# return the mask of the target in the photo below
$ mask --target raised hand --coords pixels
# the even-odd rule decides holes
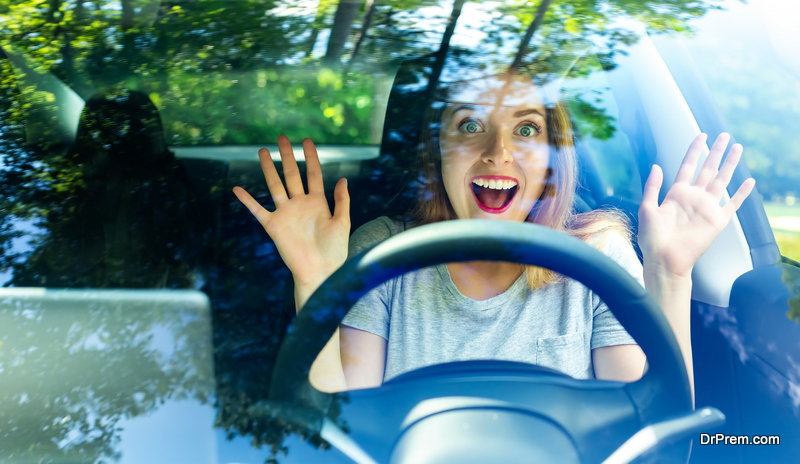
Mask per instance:
[[[742,147],[739,143],[732,146],[724,164],[717,170],[730,138],[729,134],[723,133],[715,141],[696,179],[692,182],[699,156],[706,142],[707,134],[700,134],[693,141],[686,154],[673,184],[661,205],[657,204],[664,174],[658,165],[654,165],[646,183],[639,213],[639,242],[646,265],[650,262],[675,277],[690,278],[693,266],[727,225],[755,185],[755,179],[748,178],[724,206],[719,205],[742,154]]]
[[[344,263],[347,257],[350,226],[349,205],[350,201],[345,178],[339,179],[334,191],[335,208],[332,216],[325,196],[320,162],[313,142],[307,138],[302,141],[307,166],[308,194],[304,191],[300,173],[288,138],[283,135],[277,139],[286,183],[286,191],[268,151],[265,147],[258,151],[260,162],[270,194],[277,208],[271,212],[262,207],[253,197],[240,187],[234,187],[233,192],[258,220],[275,244],[281,257],[293,275],[296,285],[315,288]]]

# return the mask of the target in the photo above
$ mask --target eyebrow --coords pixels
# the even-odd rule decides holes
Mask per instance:
[[[546,117],[538,109],[530,108],[526,109],[517,111],[513,114],[513,117],[518,118],[526,116],[532,114],[536,114],[544,118]],[[452,112],[454,116],[458,111],[465,110],[476,111],[476,105],[461,105]]]
[[[473,105],[462,105],[460,106],[454,110],[452,114],[455,115],[458,111],[465,110],[475,111],[476,109],[477,108]]]
[[[514,113],[512,116],[516,118],[525,116],[531,114],[537,114],[542,117],[544,118],[544,116],[539,110],[535,109],[524,109],[526,110],[521,110]]]

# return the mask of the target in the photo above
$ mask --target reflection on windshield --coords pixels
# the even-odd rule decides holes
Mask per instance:
[[[152,414],[166,403],[189,401],[206,404],[212,401],[214,383],[208,312],[195,295],[142,293],[65,291],[47,292],[32,289],[0,291],[0,379],[3,401],[0,414],[3,418],[0,446],[3,462],[108,462],[120,459],[120,436],[129,436],[125,428],[136,423],[134,419]]]
[[[361,194],[351,213],[353,228],[379,216],[408,211],[419,187],[419,115],[439,82],[515,61],[540,73],[568,74],[564,90],[577,130],[588,143],[622,143],[615,109],[596,100],[598,71],[613,69],[616,52],[638,39],[623,23],[633,15],[655,31],[689,28],[688,21],[704,14],[714,1],[580,2],[539,1],[526,6],[511,1],[486,4],[461,0],[354,3],[271,1],[22,1],[0,6],[0,92],[0,151],[3,155],[0,176],[0,265],[9,286],[76,288],[197,289],[207,294],[212,302],[217,426],[231,435],[247,436],[278,451],[291,429],[282,424],[252,419],[249,408],[267,397],[275,354],[293,313],[290,275],[262,230],[229,192],[233,185],[248,185],[267,208],[272,208],[255,163],[228,163],[222,150],[217,160],[177,160],[168,147],[190,145],[216,146],[272,143],[283,132],[296,141],[308,136],[321,144],[382,144],[380,158],[362,165],[332,165],[335,175],[350,169],[350,189]],[[9,417],[40,417],[42,426],[71,417],[50,429],[53,437],[74,439],[75,421],[83,420],[91,432],[71,444],[97,459],[114,457],[112,421],[148,413],[162,400],[183,395],[207,399],[206,381],[184,371],[142,340],[155,326],[164,326],[180,339],[184,321],[154,319],[138,326],[125,318],[109,322],[100,307],[72,320],[41,318],[33,312],[7,312],[7,326],[35,334],[26,351],[2,352],[5,358],[52,364],[32,352],[62,353],[63,345],[89,356],[112,356],[109,369],[124,375],[130,359],[146,361],[153,370],[105,397],[93,389],[112,374],[86,378],[75,397],[64,403],[24,402]],[[602,193],[636,203],[638,172],[614,149],[615,157],[599,163],[609,179]],[[84,109],[68,108],[78,118],[65,140],[59,114],[74,102],[42,83],[55,78],[84,102]],[[85,340],[100,337],[112,322],[121,335],[108,340],[109,353],[92,351]],[[77,372],[79,356],[68,356],[58,372]],[[384,119],[388,85],[400,67],[388,111]],[[87,402],[95,408],[81,416],[69,408]],[[14,393],[31,399],[42,393],[35,389]],[[43,412],[44,403],[61,409]],[[97,426],[95,416],[111,417]]]
[[[792,266],[785,266],[783,269],[782,280],[789,290],[792,296],[788,299],[789,310],[787,312],[788,318],[800,324],[800,268]]]

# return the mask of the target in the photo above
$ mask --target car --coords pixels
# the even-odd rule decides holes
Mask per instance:
[[[748,120],[718,92],[765,92],[762,86],[736,87],[713,70],[725,68],[725,54],[707,49],[730,21],[749,18],[761,10],[769,20],[777,9],[725,2],[717,13],[714,2],[483,2],[416,0],[405,2],[161,2],[16,2],[0,5],[0,53],[1,253],[4,288],[0,289],[0,458],[5,462],[453,462],[485,461],[636,462],[790,462],[800,450],[792,438],[800,429],[800,256],[792,252],[798,176],[794,154],[769,155],[775,137],[754,136],[745,125],[758,118],[773,133],[787,135],[785,119],[768,117],[751,101]],[[411,229],[346,262],[296,316],[291,275],[270,238],[230,191],[241,185],[269,209],[273,209],[256,153],[265,146],[282,173],[274,140],[283,133],[296,143],[308,136],[317,143],[328,200],[332,206],[334,181],[345,176],[352,196],[351,231],[379,216],[401,217],[413,205],[420,183],[417,150],[421,122],[435,84],[473,78],[514,61],[546,77],[548,97],[569,102],[582,171],[574,211],[616,208],[629,218],[635,231],[644,182],[654,163],[664,170],[665,194],[691,140],[700,132],[746,141],[744,160],[733,173],[730,195],[751,175],[759,183],[693,271],[691,305],[695,408],[674,338],[657,307],[618,266],[587,245],[548,229],[529,234],[529,224],[470,224],[453,221]],[[649,369],[641,381],[629,383],[574,379],[558,370],[520,363],[484,360],[429,366],[397,377],[376,388],[336,393],[320,392],[308,380],[309,367],[350,306],[372,286],[414,268],[458,260],[505,256],[548,267],[583,283],[603,299],[648,355]],[[775,50],[790,76],[797,65],[782,47],[753,40],[754,51]],[[719,22],[704,39],[705,16]]]

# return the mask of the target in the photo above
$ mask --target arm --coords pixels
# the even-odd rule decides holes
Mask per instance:
[[[686,276],[677,276],[669,274],[664,270],[646,264],[644,274],[645,286],[662,309],[667,320],[675,335],[678,345],[683,356],[689,380],[693,404],[694,402],[694,386],[693,363],[691,341],[690,316],[691,289],[692,287],[691,272]]]
[[[374,387],[381,385],[383,378],[387,342],[389,322],[388,302],[389,296],[385,294],[386,286],[380,286],[367,294],[352,307],[334,335],[314,363],[310,374],[312,383],[316,387],[325,391],[339,391]],[[381,217],[358,228],[352,235],[348,248],[350,256],[357,254],[373,245],[386,239],[394,234],[396,227],[389,218]],[[296,299],[304,301],[313,291],[297,292]],[[325,279],[317,279],[317,288]],[[302,288],[296,285],[296,289]]]
[[[702,167],[694,178],[700,154],[706,145],[706,134],[700,134],[694,139],[685,156],[672,186],[667,193],[663,202],[659,206],[659,194],[663,179],[663,174],[660,168],[654,165],[645,185],[642,202],[639,211],[639,244],[643,254],[645,287],[661,307],[675,335],[684,358],[694,399],[693,367],[690,324],[691,277],[694,264],[708,249],[736,212],[756,184],[752,178],[746,180],[728,202],[719,206],[742,153],[742,145],[734,144],[721,168],[720,162],[727,146],[730,136],[724,132],[715,141]]]
[[[672,279],[662,271],[645,266],[643,275],[645,286],[662,309],[675,335],[686,365],[690,382],[693,386],[692,358],[690,332],[689,307],[691,295],[691,279]],[[631,382],[638,380],[644,373],[646,357],[640,347],[634,344],[627,344],[595,348],[592,352],[592,358],[595,374],[597,379]]]
[[[341,362],[348,389],[358,389],[376,387],[382,384],[384,375],[387,341],[380,336],[348,326],[342,325],[339,330],[340,336]]]
[[[646,358],[642,350],[638,345],[630,344],[624,345],[608,346],[592,349],[592,361],[596,378],[602,380],[613,380],[625,382],[632,382],[641,378],[643,374],[645,365]]]
[[[335,207],[332,215],[325,195],[321,167],[316,149],[312,141],[308,139],[302,140],[306,160],[308,193],[306,193],[290,142],[286,136],[279,136],[278,143],[286,184],[285,189],[267,148],[259,150],[259,159],[271,197],[276,206],[275,211],[267,211],[248,193],[240,187],[235,187],[233,192],[242,203],[256,218],[273,241],[282,259],[292,273],[295,284],[295,302],[298,311],[317,288],[346,261],[348,250],[348,239],[350,227],[349,207],[350,200],[345,179],[340,179],[334,190]],[[338,330],[319,355],[311,367],[310,380],[315,387],[324,391],[335,391],[345,389],[339,353]]]
[[[337,330],[319,354],[312,364],[309,376],[309,380],[316,389],[326,392],[337,392],[347,390],[347,386],[343,372],[339,349],[340,341],[340,329]],[[303,286],[295,282],[295,293],[296,309],[298,313],[308,299],[325,279],[321,279],[319,285]]]
[[[667,275],[646,267],[644,274],[645,286],[662,309],[675,335],[685,362],[692,392],[694,398],[693,365],[691,343],[690,318],[691,279],[671,278]],[[644,373],[646,358],[644,353],[638,345],[617,345],[592,349],[592,361],[597,379],[630,382],[640,379]]]

